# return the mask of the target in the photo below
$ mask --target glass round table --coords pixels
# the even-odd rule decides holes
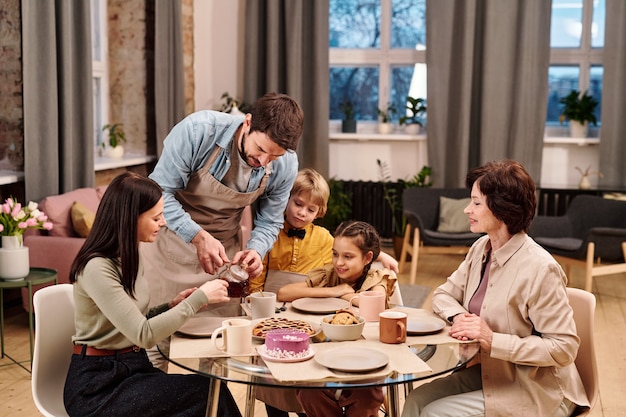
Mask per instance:
[[[281,381],[274,378],[263,360],[260,356],[203,358],[199,361],[189,361],[170,358],[162,352],[163,356],[172,363],[184,369],[210,378],[211,382],[206,415],[212,417],[217,415],[217,403],[221,382],[233,382],[247,385],[247,399],[245,407],[245,416],[250,417],[254,416],[255,388],[259,386],[296,389],[318,389],[322,388],[343,389],[353,389],[380,386],[387,386],[388,404],[387,416],[394,417],[399,415],[398,387],[403,384],[407,393],[412,389],[413,382],[432,378],[446,374],[462,368],[479,352],[479,343],[444,343],[430,345],[418,344],[411,345],[410,349],[429,366],[432,372],[415,374],[406,374],[394,372],[382,377],[370,377],[365,373],[362,379],[350,379],[343,381],[339,379],[307,381]]]

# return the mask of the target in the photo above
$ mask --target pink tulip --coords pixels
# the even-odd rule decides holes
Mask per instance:
[[[52,222],[44,222],[43,224],[43,228],[46,230],[50,230],[54,227],[53,226]]]

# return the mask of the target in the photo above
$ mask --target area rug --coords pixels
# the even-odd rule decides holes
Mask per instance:
[[[417,308],[421,308],[432,289],[431,287],[427,286],[419,285],[403,284],[399,284],[400,290],[402,297],[403,302],[405,306]]]

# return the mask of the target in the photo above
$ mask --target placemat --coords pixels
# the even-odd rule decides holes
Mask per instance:
[[[314,358],[302,362],[288,363],[265,361],[274,378],[281,381],[314,381],[330,379],[351,380],[358,380],[383,377],[394,371],[406,374],[410,373],[424,375],[432,373],[432,369],[418,357],[405,344],[385,344],[375,341],[361,339],[356,341],[319,343],[310,345],[316,350],[316,355],[323,351],[336,348],[343,347],[347,349],[366,348],[373,349],[385,353],[389,359],[389,363],[382,369],[363,373],[343,372],[330,369],[318,364]]]

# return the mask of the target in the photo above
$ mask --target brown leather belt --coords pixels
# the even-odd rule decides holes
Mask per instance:
[[[73,354],[83,354],[86,356],[113,356],[119,354],[123,354],[131,352],[137,352],[141,351],[141,348],[137,346],[132,346],[124,349],[116,350],[100,349],[84,345],[74,345]]]

